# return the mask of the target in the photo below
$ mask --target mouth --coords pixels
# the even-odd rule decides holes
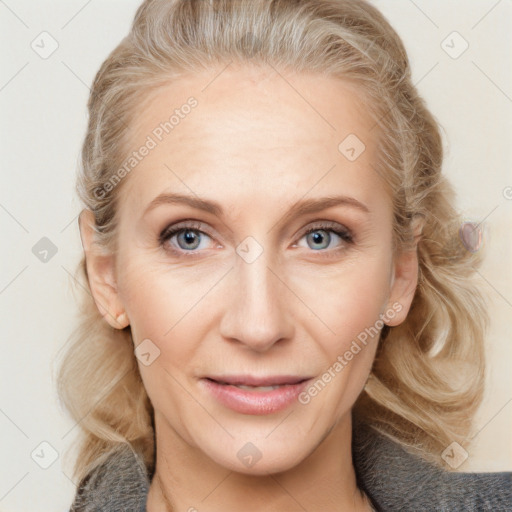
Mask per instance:
[[[236,412],[251,415],[265,415],[281,411],[292,405],[312,377],[288,376],[275,376],[259,377],[247,375],[242,376],[225,376],[205,377],[199,380],[206,392],[222,405]]]

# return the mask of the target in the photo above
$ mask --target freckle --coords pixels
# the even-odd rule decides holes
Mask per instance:
[[[479,250],[482,244],[482,231],[478,225],[474,223],[470,222],[466,222],[461,225],[459,230],[459,234],[463,244],[465,248],[469,251],[473,253]]]

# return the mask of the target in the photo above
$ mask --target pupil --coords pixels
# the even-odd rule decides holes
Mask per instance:
[[[317,244],[321,244],[323,240],[325,235],[325,231],[323,230],[319,230],[312,233],[311,234],[313,239],[313,243]]]
[[[193,239],[197,236],[196,235],[193,231],[188,230],[183,233],[184,240],[187,245],[193,245],[195,240]]]

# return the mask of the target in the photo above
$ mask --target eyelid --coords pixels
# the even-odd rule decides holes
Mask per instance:
[[[354,239],[352,231],[339,222],[326,220],[318,220],[310,223],[296,236],[296,241],[293,246],[297,247],[298,241],[311,232],[317,230],[321,230],[332,231],[338,235],[345,243],[352,243]],[[176,223],[169,225],[163,230],[159,236],[159,243],[163,246],[173,236],[183,230],[194,230],[206,235],[212,239],[214,238],[205,227],[206,226],[203,222],[191,219],[185,219]],[[188,257],[199,254],[199,251],[185,251],[178,248],[170,248],[175,252],[181,254],[188,254]],[[326,253],[335,251],[343,247],[339,247],[328,251],[314,251],[312,252]]]
[[[190,219],[190,220],[185,219],[185,220],[166,226],[162,231],[159,236],[159,240],[162,244],[169,238],[171,233],[186,229],[199,231],[207,235],[211,238],[214,238],[208,232],[208,231],[204,229],[206,225],[203,222]]]
[[[334,221],[323,221],[322,220],[313,222],[302,231],[300,237],[301,238],[312,231],[319,230],[331,230],[339,234],[346,234],[347,238],[353,239],[353,235],[352,231],[342,224]]]

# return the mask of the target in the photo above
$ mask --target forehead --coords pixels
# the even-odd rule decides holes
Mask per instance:
[[[382,181],[376,173],[377,144],[368,105],[355,85],[342,80],[313,73],[298,73],[278,71],[270,67],[232,66],[182,76],[154,90],[140,106],[134,106],[135,114],[130,133],[129,153],[136,151],[151,138],[153,147],[128,176],[121,203],[129,196],[132,209],[140,209],[162,191],[178,191],[208,197],[214,194],[218,199],[227,193],[242,200],[256,197],[268,200],[272,194],[279,200],[291,195],[299,197],[314,189],[332,192],[333,187],[348,193],[358,193],[363,201],[382,189]]]

